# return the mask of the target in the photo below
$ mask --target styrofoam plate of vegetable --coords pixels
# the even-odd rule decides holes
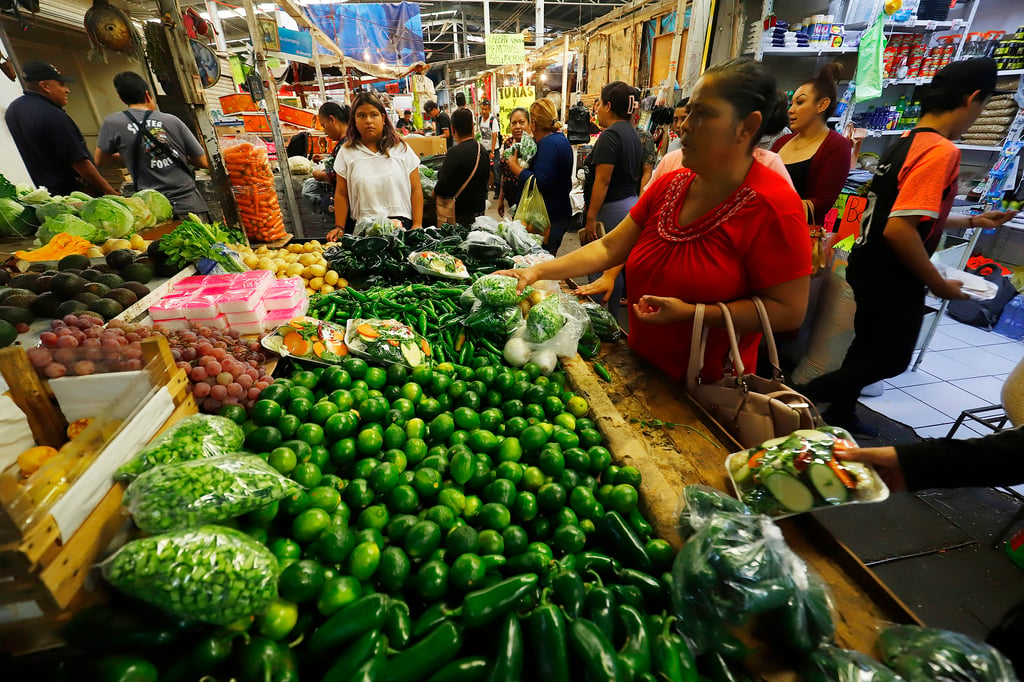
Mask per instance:
[[[433,251],[421,251],[410,253],[407,259],[418,273],[449,279],[468,279],[470,275],[464,263],[459,259],[449,254]]]
[[[303,315],[292,319],[288,324],[278,327],[274,332],[263,337],[260,342],[263,347],[284,357],[291,356],[301,360],[329,366],[339,364],[349,352],[344,340],[346,331],[344,327]]]
[[[839,460],[834,457],[835,450],[858,447],[850,434],[840,428],[825,426],[815,430],[799,430],[787,436],[769,440],[756,447],[731,454],[726,460],[726,470],[736,494],[752,511],[778,518],[820,509],[850,504],[882,502],[890,496],[890,490],[872,466],[861,463]]]

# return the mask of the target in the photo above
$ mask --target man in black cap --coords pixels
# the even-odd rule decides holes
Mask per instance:
[[[66,84],[75,81],[63,75],[52,65],[42,61],[32,61],[25,64],[23,77],[26,87],[23,95],[12,102],[5,113],[5,120],[33,182],[56,195],[66,195],[76,190],[89,190],[89,194],[116,194],[114,190],[99,172],[93,162],[81,131],[63,108],[67,104],[70,91]]]
[[[855,337],[840,369],[812,381],[805,389],[811,398],[831,403],[823,417],[827,423],[843,427],[862,438],[877,435],[857,418],[854,407],[865,386],[902,374],[910,364],[922,323],[926,289],[942,299],[966,299],[958,280],[943,278],[930,259],[945,229],[998,227],[1013,218],[1016,212],[991,211],[977,215],[949,215],[957,190],[961,151],[952,143],[971,127],[996,90],[997,69],[994,60],[985,58],[954,62],[937,72],[928,88],[917,90],[923,112],[918,124],[886,151],[869,186],[869,203],[861,223],[861,232],[850,255],[846,278],[853,290],[857,306],[854,321]]]

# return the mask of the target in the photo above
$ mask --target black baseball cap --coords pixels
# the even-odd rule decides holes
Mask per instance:
[[[930,87],[934,89],[956,94],[969,95],[976,91],[981,91],[986,96],[997,94],[1013,94],[1013,91],[1001,91],[996,88],[997,74],[998,69],[995,60],[988,58],[976,58],[967,60],[951,62],[936,73],[931,82]]]
[[[72,83],[77,82],[73,79],[63,75],[53,65],[43,61],[37,60],[28,62],[24,66],[24,79],[28,82],[39,82],[47,80],[55,80],[64,83]]]

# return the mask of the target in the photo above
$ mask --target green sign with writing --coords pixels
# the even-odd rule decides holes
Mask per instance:
[[[486,36],[486,64],[491,65],[498,65],[521,64],[525,61],[525,46],[523,34],[501,34],[491,33]]]

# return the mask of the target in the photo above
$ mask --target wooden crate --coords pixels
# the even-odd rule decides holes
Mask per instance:
[[[80,502],[92,509],[67,539],[63,540],[57,519],[50,513],[57,505],[33,515],[30,523],[24,523],[24,507],[18,506],[16,514],[12,509],[22,490],[5,471],[0,478],[0,589],[0,605],[33,602],[44,615],[28,624],[16,621],[0,626],[0,651],[24,651],[41,647],[40,637],[68,616],[66,611],[88,604],[94,595],[83,589],[87,576],[127,519],[121,507],[124,486],[103,473],[99,489],[86,485],[82,476],[67,484],[60,501],[65,507]],[[26,413],[31,430],[39,443],[59,448],[65,444],[65,419],[47,395],[46,387],[29,365],[23,348],[13,347],[0,351],[0,369],[11,388],[12,399]],[[155,433],[160,433],[184,417],[198,411],[189,389],[186,372],[176,366],[165,338],[157,337],[143,341],[144,368],[154,389],[146,404],[159,400],[165,403],[170,397],[170,414]],[[97,457],[131,422],[118,426],[101,414],[47,466],[61,458],[73,458],[90,450]],[[90,461],[85,470],[91,471],[96,461]]]

